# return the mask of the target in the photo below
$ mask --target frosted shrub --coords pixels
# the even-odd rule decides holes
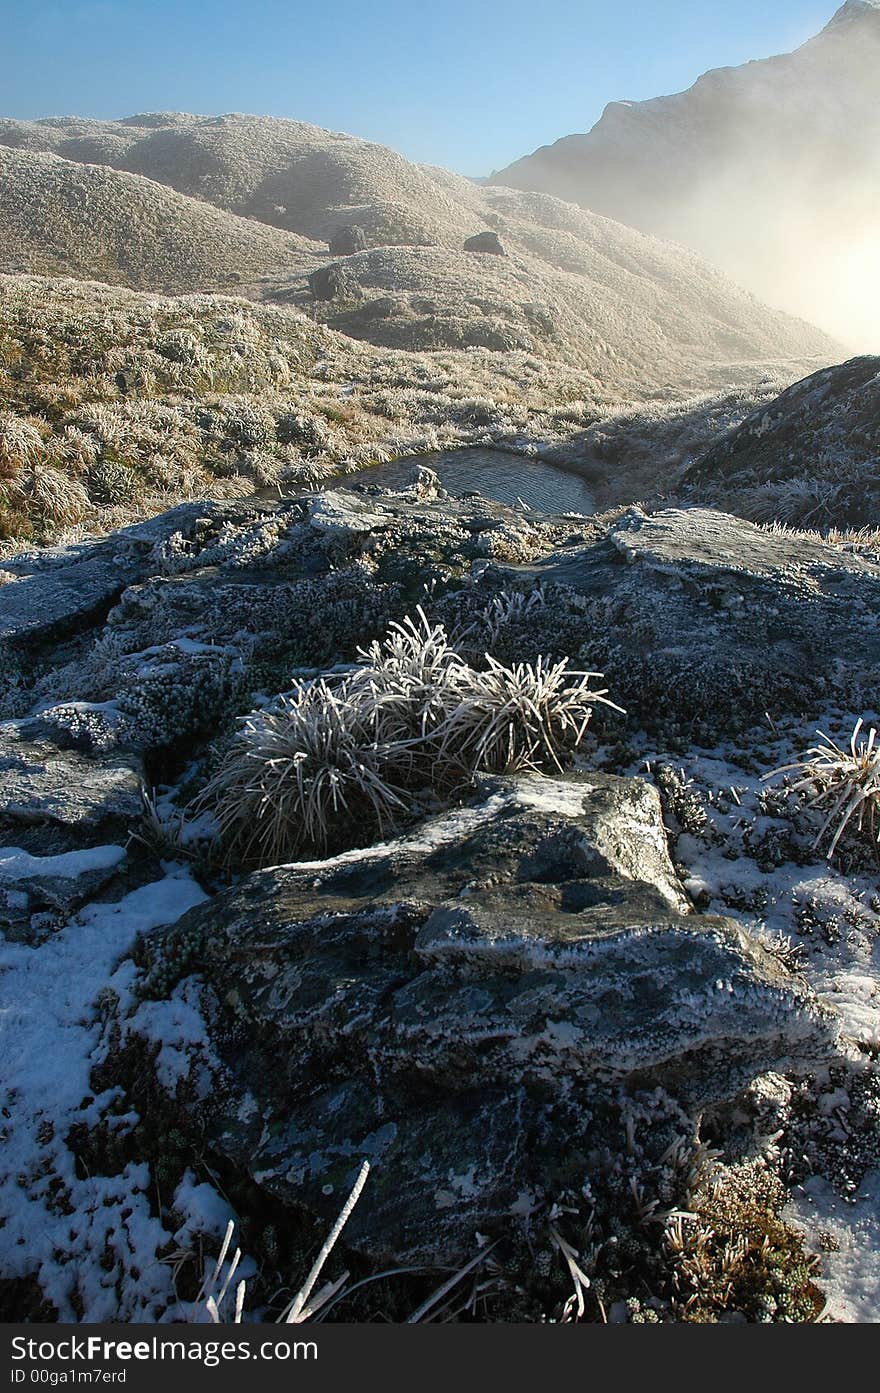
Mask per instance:
[[[829,479],[790,478],[786,480],[769,482],[746,494],[743,500],[743,515],[759,523],[777,522],[790,526],[803,526],[831,515],[834,497],[840,485]]]
[[[92,437],[102,449],[123,449],[127,442],[130,432],[120,411],[98,402],[69,422],[81,433]]]
[[[93,436],[73,426],[66,426],[61,437],[60,444],[62,456],[71,468],[77,471],[88,468],[97,461],[100,451],[99,443]]]
[[[595,704],[614,705],[591,682],[598,674],[572,672],[566,660],[505,667],[488,655],[483,671],[467,665],[450,645],[444,627],[431,623],[420,609],[415,617],[393,625],[385,639],[360,652],[361,664],[337,677],[301,683],[268,709],[248,715],[228,758],[200,796],[198,807],[211,806],[231,854],[242,861],[266,864],[377,834],[415,811],[425,790],[442,798],[468,786],[479,772],[507,773],[562,767],[582,741]]]
[[[514,626],[520,628],[534,619],[540,624],[542,617],[541,612],[547,609],[547,595],[543,585],[539,583],[526,591],[502,591],[493,597],[477,617],[456,633],[457,641],[471,651],[476,648],[485,649],[492,648],[502,641],[507,630]]]
[[[168,361],[202,369],[209,368],[212,362],[210,353],[196,335],[190,331],[180,328],[165,331],[157,336],[155,347],[156,352]]]
[[[226,398],[222,424],[226,447],[247,450],[266,447],[272,444],[275,435],[274,422],[269,412],[260,405],[241,397]]]
[[[252,480],[256,488],[267,488],[277,485],[281,477],[283,462],[274,455],[264,450],[255,449],[240,455],[235,461],[234,467],[236,475]]]
[[[774,771],[765,778],[788,772],[797,772],[802,776],[793,786],[793,790],[812,794],[806,805],[828,811],[814,842],[819,846],[828,833],[832,833],[827,854],[833,856],[846,829],[855,818],[855,831],[866,836],[876,846],[880,838],[877,815],[880,810],[880,749],[877,730],[872,727],[863,735],[864,721],[860,718],[855,725],[847,746],[840,746],[822,732],[817,732],[822,743],[809,749],[800,760]]]
[[[330,431],[326,421],[320,417],[312,416],[301,413],[285,413],[277,420],[276,431],[279,442],[286,445],[294,445],[307,454],[319,453],[329,443]]]

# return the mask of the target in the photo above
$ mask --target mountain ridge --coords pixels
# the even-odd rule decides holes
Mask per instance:
[[[880,319],[880,285],[873,248],[880,229],[880,121],[875,95],[880,53],[880,6],[873,0],[849,0],[819,33],[793,52],[706,72],[684,91],[639,102],[611,102],[589,133],[565,136],[491,175],[489,183],[538,190],[579,203],[647,232],[694,247],[764,299],[815,322],[853,346],[877,346],[874,326]]]

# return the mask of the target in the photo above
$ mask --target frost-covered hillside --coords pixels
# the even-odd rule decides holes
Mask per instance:
[[[107,123],[69,118],[0,124],[0,270],[74,275],[155,290],[203,290],[236,284],[248,295],[291,302],[356,339],[412,351],[487,349],[498,354],[519,351],[580,369],[599,388],[627,398],[643,388],[697,390],[741,377],[743,364],[791,363],[792,378],[807,358],[826,363],[840,357],[840,348],[816,328],[769,309],[695,254],[549,197],[481,187],[447,171],[411,164],[388,148],[296,122],[246,116],[202,117],[160,114]],[[480,233],[493,235],[500,255],[464,247]],[[353,234],[355,255],[340,253],[336,238]],[[329,265],[334,269],[316,283],[308,274]]]
[[[280,275],[315,265],[322,248],[306,239],[227,214],[143,178],[104,167],[77,165],[51,154],[16,151],[0,146],[0,235],[3,271],[61,274],[148,289],[171,291],[226,288],[272,273]]]

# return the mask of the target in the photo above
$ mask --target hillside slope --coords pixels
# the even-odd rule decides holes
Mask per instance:
[[[702,261],[680,249],[653,243],[641,268],[627,265],[619,247],[621,228],[605,219],[594,219],[605,234],[604,244],[575,246],[571,259],[580,269],[559,269],[546,257],[522,252],[501,258],[442,248],[379,248],[357,253],[339,264],[341,287],[332,299],[311,304],[313,312],[340,331],[382,347],[422,351],[481,347],[498,352],[521,351],[580,369],[589,381],[623,396],[724,382],[754,371],[755,365],[827,357],[831,341],[808,325],[769,310]],[[296,297],[309,306],[308,296]]]
[[[0,239],[2,270],[71,275],[141,288],[174,292],[210,289],[251,281],[269,273],[286,274],[314,264],[319,247],[300,237],[234,216],[175,192],[152,180],[100,166],[76,164],[52,154],[0,147]]]
[[[877,101],[877,75],[880,70],[880,0],[848,0],[821,33],[791,54],[706,73],[688,91],[643,102],[612,102],[589,134],[570,135],[493,174],[491,183],[551,193],[655,234],[690,244],[765,299],[820,324],[846,341],[877,351],[880,319],[880,276],[876,251],[880,234],[880,105]]]
[[[740,380],[765,364],[787,364],[792,378],[841,356],[839,345],[808,325],[766,308],[695,254],[550,197],[478,186],[454,174],[411,164],[386,148],[295,122],[238,116],[215,118],[163,115],[113,123],[63,119],[1,125],[0,140],[12,141],[1,157],[24,185],[24,197],[5,196],[14,230],[1,269],[59,272],[124,282],[137,288],[194,290],[224,283],[220,273],[236,276],[247,293],[292,303],[354,338],[411,351],[485,348],[497,353],[518,351],[583,370],[588,387],[626,397],[650,391],[692,391]],[[362,229],[366,250],[343,259],[330,294],[315,296],[306,281],[309,270],[332,259],[304,236],[330,239],[352,225]],[[140,244],[144,226],[181,227],[186,219],[200,236],[181,236],[171,249]],[[496,234],[506,256],[464,250],[465,241],[479,232]],[[74,160],[100,158],[140,170],[138,175]],[[79,223],[67,228],[68,206],[87,209]],[[90,185],[88,202],[79,189],[80,178]],[[14,235],[25,220],[30,240]],[[222,230],[221,247],[214,253],[212,237]],[[93,185],[111,195],[102,202]],[[38,175],[40,198],[31,192]]]
[[[685,473],[685,483],[701,496],[716,497],[733,510],[761,518],[770,517],[813,526],[875,526],[880,498],[880,357],[863,356],[811,375],[756,409],[700,457]]]
[[[147,177],[233,213],[325,241],[341,227],[356,224],[365,229],[372,244],[459,245],[462,238],[481,229],[479,190],[470,180],[447,171],[414,165],[387,147],[297,121],[233,113],[219,116],[199,116],[182,113],[150,113],[110,122],[71,117],[51,118],[34,122],[0,121],[0,144],[27,150],[53,152],[71,161],[104,164]]]

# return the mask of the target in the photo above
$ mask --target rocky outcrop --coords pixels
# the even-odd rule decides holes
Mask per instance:
[[[684,485],[730,498],[741,506],[763,508],[766,515],[781,514],[783,520],[860,527],[876,518],[880,495],[880,357],[863,356],[816,373],[790,387],[775,400],[760,407],[698,459],[685,474]]]
[[[196,509],[191,504],[172,509],[152,519],[121,530],[106,539],[26,552],[3,560],[0,574],[3,584],[0,600],[0,654],[30,653],[51,642],[83,631],[101,621],[121,592],[154,570],[153,553],[196,516],[211,516],[217,505],[205,502]]]
[[[360,299],[361,291],[357,280],[347,272],[346,268],[338,263],[333,263],[311,273],[308,278],[308,285],[312,295],[317,301],[328,301],[338,299]]]
[[[583,657],[604,672],[612,691],[637,723],[669,733],[712,739],[721,731],[743,729],[773,712],[816,712],[835,695],[854,706],[871,699],[880,652],[880,559],[816,540],[762,529],[733,516],[704,509],[668,509],[649,516],[634,508],[610,526],[606,538],[594,546],[565,551],[536,564],[533,576],[571,588],[586,599]]]
[[[355,254],[366,249],[368,244],[364,229],[356,223],[339,229],[329,238],[329,250],[331,255],[335,257],[343,257]]]
[[[670,863],[656,790],[642,781],[591,773],[583,777],[501,779],[484,784],[476,804],[446,814],[399,841],[331,859],[261,871],[145,943],[145,990],[168,991],[175,975],[198,972],[215,1004],[209,1031],[226,1071],[201,1119],[215,1150],[277,1200],[327,1216],[335,1213],[364,1156],[374,1165],[371,1184],[347,1230],[348,1242],[379,1259],[462,1261],[476,1233],[499,1221],[508,1225],[551,1203],[568,1172],[599,1141],[592,1111],[595,1089],[662,1087],[692,1108],[731,1096],[761,1072],[795,1066],[829,1050],[831,1022],[799,980],[730,920],[692,915]]]
[[[0,726],[0,923],[11,966],[36,976],[55,961],[51,1009],[70,1012],[86,1037],[79,1084],[59,1111],[56,1172],[115,1177],[146,1160],[178,1187],[195,1147],[210,1159],[241,1212],[326,1225],[335,1218],[364,1156],[373,1169],[345,1237],[370,1265],[463,1264],[481,1235],[501,1236],[520,1252],[546,1244],[547,1220],[565,1193],[596,1201],[609,1234],[633,1234],[632,1186],[690,1139],[704,1109],[721,1131],[744,1114],[742,1090],[769,1071],[796,1074],[837,1057],[836,1021],[761,934],[724,915],[736,897],[714,897],[711,915],[694,911],[671,862],[655,784],[599,771],[477,778],[462,789],[437,788],[442,814],[419,783],[395,840],[367,847],[367,826],[330,841],[339,856],[259,870],[229,884],[210,812],[190,802],[227,757],[237,717],[320,672],[332,683],[366,645],[419,606],[448,629],[467,664],[518,663],[543,655],[604,673],[611,698],[629,706],[629,716],[593,714],[582,751],[632,772],[624,718],[641,750],[652,751],[647,727],[690,732],[740,726],[759,705],[773,714],[847,701],[876,673],[880,562],[814,540],[774,533],[710,510],[633,511],[616,518],[552,517],[445,492],[424,469],[399,493],[366,484],[281,500],[192,504],[120,536],[10,560],[5,567],[4,704],[15,716]],[[683,818],[661,768],[656,770],[683,867],[689,835],[703,857],[722,853],[723,815],[695,794],[696,816]],[[133,1121],[104,1128],[79,1117],[84,1097]],[[686,1203],[681,1176],[663,1179],[663,1205]],[[74,1007],[57,984],[78,963]],[[751,826],[772,837],[780,828],[753,808]],[[160,787],[144,821],[144,787]]]
[[[880,655],[880,562],[869,553],[764,529],[730,515],[699,508],[664,510],[650,516],[636,509],[602,526],[516,511],[475,497],[453,499],[416,485],[399,493],[359,487],[270,503],[191,504],[107,541],[89,543],[6,565],[15,578],[1,590],[7,714],[24,717],[38,705],[43,719],[86,747],[155,750],[208,730],[229,712],[228,702],[258,675],[266,690],[283,690],[298,666],[331,666],[424,600],[427,586],[450,627],[476,625],[501,592],[530,592],[541,582],[541,603],[514,615],[490,640],[505,661],[568,656],[604,674],[613,699],[627,708],[631,726],[710,738],[784,712],[819,714],[831,698],[851,707],[870,702]]]
[[[136,758],[117,754],[90,756],[74,748],[64,748],[47,722],[36,719],[0,724],[0,838],[16,837],[16,842],[44,855],[126,838],[143,813],[143,775]]]
[[[499,236],[495,231],[487,230],[464,240],[464,250],[470,252],[503,256],[507,254]]]
[[[50,723],[37,719],[0,723],[0,934],[34,944],[126,868],[129,834],[142,822],[146,787],[138,759],[119,753],[90,755],[67,745]]]

